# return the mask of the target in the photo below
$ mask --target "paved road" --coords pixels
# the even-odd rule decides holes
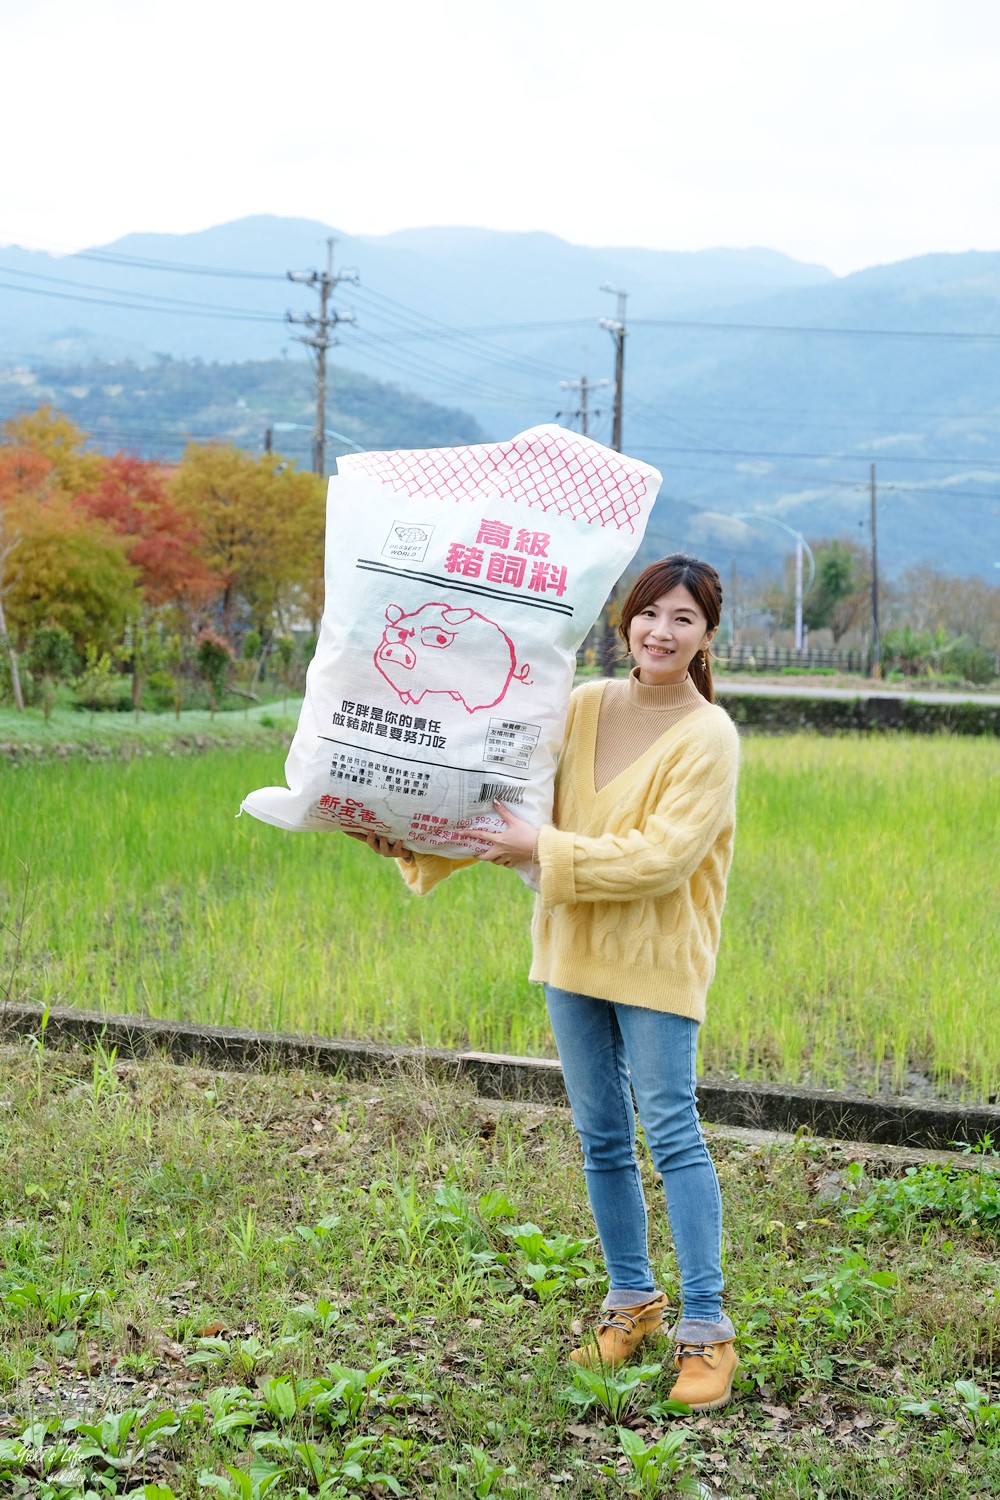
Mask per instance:
[[[823,698],[845,700],[881,698],[898,701],[902,699],[930,704],[941,703],[975,703],[995,706],[1000,704],[1000,693],[971,693],[956,691],[916,692],[875,687],[851,689],[802,685],[759,684],[743,679],[738,682],[716,676],[715,687],[718,694],[749,694],[762,696]]]

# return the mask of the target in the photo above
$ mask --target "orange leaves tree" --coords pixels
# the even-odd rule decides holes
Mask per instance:
[[[256,458],[227,445],[190,446],[175,470],[122,453],[110,458],[87,449],[87,436],[61,413],[43,407],[5,423],[0,441],[0,641],[17,701],[17,651],[42,627],[63,627],[82,657],[88,648],[130,663],[136,707],[140,704],[143,682],[175,645],[182,658],[202,629],[215,626],[230,645],[239,628],[250,625],[263,636],[288,634],[291,623],[304,617],[316,628],[322,606],[324,483],[274,454]]]
[[[275,618],[284,634],[289,616],[299,611],[311,616],[315,603],[317,571],[321,577],[324,500],[324,482],[272,453],[254,458],[229,445],[189,446],[172,482],[172,494],[179,507],[195,522],[201,537],[201,561],[218,579],[221,633],[231,641],[237,615],[247,616],[261,634],[269,631]]]
[[[17,418],[4,425],[5,444],[0,449],[0,529],[3,533],[4,573],[0,581],[7,634],[22,640],[45,625],[59,625],[69,633],[78,652],[89,642],[108,645],[118,637],[137,602],[136,574],[127,561],[124,543],[109,529],[93,522],[76,508],[69,485],[98,474],[103,459],[83,451],[84,437],[73,424],[44,411],[31,418]]]
[[[77,495],[76,505],[95,520],[103,523],[123,539],[129,564],[136,569],[144,601],[152,607],[178,602],[194,607],[202,606],[217,592],[218,581],[201,559],[201,538],[196,522],[171,499],[163,466],[121,452],[106,460],[97,485]]]

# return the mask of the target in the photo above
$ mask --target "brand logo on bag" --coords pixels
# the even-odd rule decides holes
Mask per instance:
[[[382,556],[398,561],[423,562],[434,529],[433,525],[417,524],[407,521],[394,521],[387,540],[382,550]]]

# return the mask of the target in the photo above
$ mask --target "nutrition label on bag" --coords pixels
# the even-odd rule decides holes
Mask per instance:
[[[487,732],[483,760],[485,764],[504,765],[523,770],[529,769],[532,755],[540,736],[542,726],[506,719],[491,718]]]

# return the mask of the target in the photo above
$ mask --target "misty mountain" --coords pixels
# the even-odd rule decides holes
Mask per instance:
[[[779,561],[790,543],[779,526],[733,518],[746,510],[818,536],[835,532],[867,538],[869,462],[878,465],[880,554],[889,572],[920,560],[993,576],[1000,550],[1000,252],[926,256],[841,277],[766,249],[724,249],[687,253],[573,246],[549,234],[514,234],[472,229],[417,229],[384,236],[338,236],[335,268],[356,267],[361,284],[338,286],[333,305],[358,320],[342,327],[330,363],[469,413],[489,436],[502,436],[556,416],[573,425],[579,394],[559,382],[612,376],[613,342],[596,320],[616,315],[616,298],[597,288],[627,289],[624,445],[662,470],[666,479],[652,527],[652,545],[696,547],[726,566],[731,558]],[[59,258],[11,247],[0,250],[0,360],[10,372],[0,391],[0,413],[9,410],[11,380],[99,359],[150,367],[159,353],[180,361],[273,361],[277,411],[280,362],[309,368],[284,312],[316,313],[317,294],[284,274],[324,265],[329,228],[311,221],[258,216],[189,235],[131,235],[93,252]],[[610,429],[610,390],[603,386],[591,394],[591,432],[606,442]],[[235,434],[238,414],[207,402],[207,419]]]

